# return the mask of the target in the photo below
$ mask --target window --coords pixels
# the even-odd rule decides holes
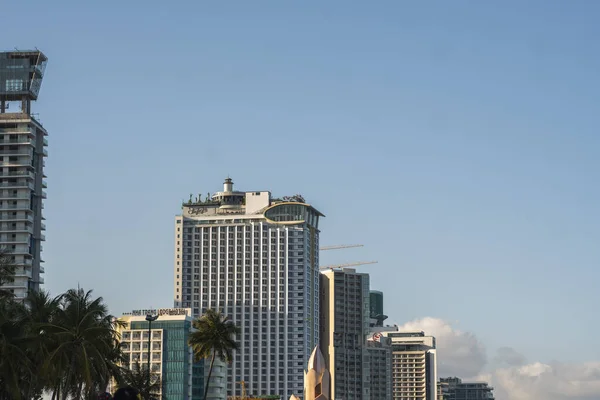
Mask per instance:
[[[7,80],[6,81],[6,90],[7,92],[11,92],[22,91],[23,89],[23,80],[19,79],[9,79]]]

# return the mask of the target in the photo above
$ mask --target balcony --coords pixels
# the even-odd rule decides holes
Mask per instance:
[[[4,194],[0,194],[0,200],[5,200],[20,199],[24,199],[28,200],[30,197],[29,195],[17,194],[16,195],[12,194],[7,194],[9,195]]]
[[[33,172],[27,171],[17,171],[13,172],[8,172],[0,173],[0,178],[13,177],[24,177],[33,179],[35,176]]]
[[[1,187],[20,188],[27,188],[33,190],[34,186],[32,182],[25,181],[23,182],[0,182],[0,189]]]
[[[0,128],[0,134],[15,134],[28,133],[32,133],[30,129],[21,127],[22,128]]]
[[[29,138],[25,137],[21,137],[17,139],[6,139],[0,140],[0,145],[25,144],[32,145],[34,145],[35,144],[33,140]]]
[[[11,210],[28,210],[30,209],[28,204],[19,205],[15,205],[7,204],[9,205],[4,205],[0,206],[0,210],[2,211]]]
[[[3,213],[1,211],[7,211],[0,208],[0,221],[26,221],[33,222],[34,219],[32,214],[26,214],[24,215],[22,214],[14,216]]]
[[[48,156],[48,152],[47,149],[44,148],[43,152],[43,156],[47,157]]]
[[[27,148],[20,148],[22,149],[14,150],[7,150],[9,149],[1,150],[0,148],[0,155],[18,155],[31,157],[33,154],[32,150]]]
[[[44,274],[45,272],[45,270],[43,266],[41,266],[39,267],[40,273],[40,274]]]
[[[30,167],[31,165],[31,161],[29,160],[19,160],[15,161],[4,161],[0,162],[0,167]],[[2,154],[0,151],[0,155]]]
[[[32,226],[28,226],[24,224],[18,224],[18,225],[14,227],[10,225],[6,224],[0,224],[0,233],[33,233],[33,228]]]
[[[16,268],[14,276],[17,277],[25,277],[31,279],[32,277],[32,273],[31,269],[27,268]]]
[[[44,138],[43,140],[43,144],[44,146],[48,146],[48,142],[47,138]]]

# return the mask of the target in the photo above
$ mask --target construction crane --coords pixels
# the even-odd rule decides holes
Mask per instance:
[[[348,248],[362,247],[365,245],[359,244],[353,244],[351,245],[336,245],[320,247],[321,252],[322,251],[329,250],[343,249]]]
[[[377,261],[367,261],[365,262],[358,262],[343,264],[336,264],[332,265],[320,266],[320,270],[335,269],[342,269],[348,267],[359,266],[364,265],[375,264],[379,262]]]

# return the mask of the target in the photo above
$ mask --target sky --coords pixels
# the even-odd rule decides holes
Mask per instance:
[[[600,349],[595,345],[600,324],[597,315],[600,250],[600,137],[597,133],[600,116],[600,55],[598,51],[600,3],[589,0],[407,2],[307,1],[158,2],[154,1],[57,2],[0,0],[2,23],[1,50],[39,48],[50,58],[35,111],[49,132],[48,185],[45,212],[47,231],[43,252],[46,288],[55,294],[78,285],[105,299],[114,315],[136,308],[169,307],[173,302],[174,218],[189,195],[220,190],[224,177],[232,176],[238,190],[270,190],[275,197],[299,193],[327,216],[321,221],[321,245],[364,243],[362,248],[322,253],[324,264],[376,260],[380,263],[358,268],[371,275],[371,288],[383,291],[390,323],[426,328],[438,336],[442,372],[489,379],[495,385],[499,400],[600,398]],[[465,339],[464,350],[457,356],[449,344]]]

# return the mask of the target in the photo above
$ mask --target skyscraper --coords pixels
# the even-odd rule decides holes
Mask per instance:
[[[41,124],[31,113],[31,102],[37,100],[47,60],[42,52],[36,51],[12,51],[0,53],[0,245],[16,268],[13,282],[6,283],[3,288],[12,292],[17,299],[23,299],[29,291],[37,291],[44,281],[41,276],[44,272],[41,259],[42,241],[46,240],[42,233],[45,229],[42,216],[43,200],[46,196],[45,192],[44,159],[47,155],[47,133]]]
[[[242,329],[237,340],[240,346],[228,371],[226,385],[228,395],[241,395],[241,381],[245,382],[248,392],[253,395],[278,394],[288,397],[294,393],[301,393],[303,386],[303,368],[319,339],[319,218],[324,216],[299,195],[273,200],[269,191],[234,192],[232,179],[227,178],[223,190],[205,198],[191,196],[183,205],[183,213],[175,218],[174,307],[191,307],[195,317],[210,308],[220,310]]]
[[[358,273],[353,269],[332,269],[321,272],[321,347],[324,354],[326,364],[331,374],[331,399],[366,400],[370,399],[370,392],[368,374],[368,356],[366,348],[366,337],[368,333],[370,317],[369,306],[369,275],[364,273]]]
[[[435,338],[431,336],[426,336],[424,332],[401,332],[395,331],[382,331],[381,334],[391,339],[392,351],[392,376],[393,400],[437,400],[437,363]]]

